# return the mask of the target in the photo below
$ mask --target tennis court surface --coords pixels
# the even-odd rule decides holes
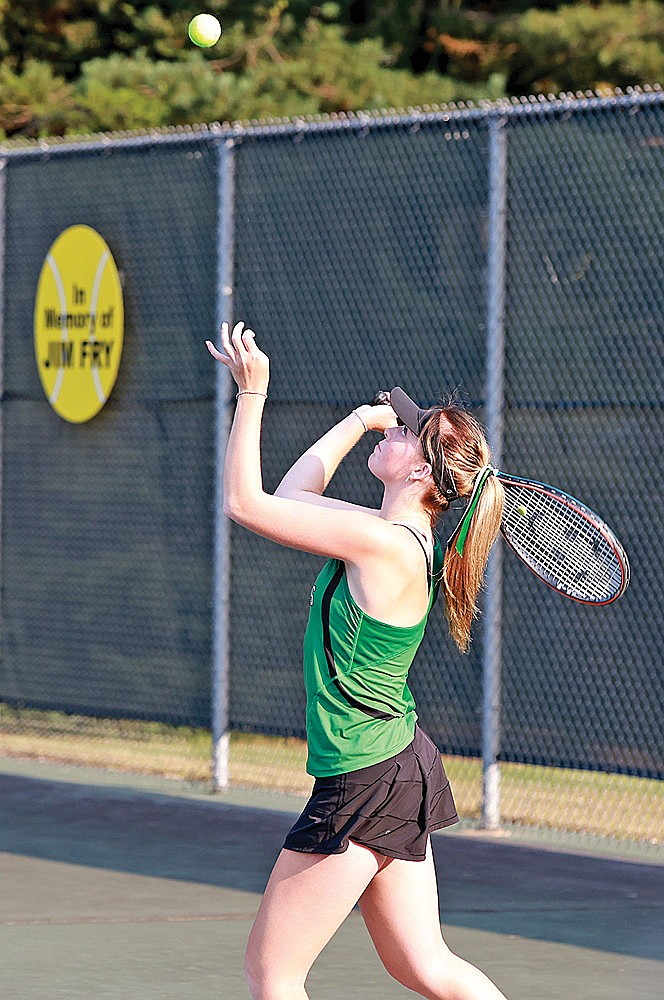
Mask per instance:
[[[162,998],[248,1000],[241,966],[245,941],[272,863],[301,800],[254,792],[233,791],[216,797],[166,781],[0,759],[0,868],[0,996],[9,1000],[64,998],[155,1000]],[[443,926],[451,947],[488,973],[511,1000],[661,1000],[664,995],[664,866],[600,854],[567,853],[461,831],[433,835],[441,893]],[[358,913],[354,911],[320,958],[307,984],[312,1000],[396,1000],[414,995],[391,980],[382,969]]]

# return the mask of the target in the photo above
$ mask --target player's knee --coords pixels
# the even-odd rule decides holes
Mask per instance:
[[[397,959],[392,956],[381,956],[383,964],[389,975],[406,988],[417,992],[417,986],[420,981],[418,970],[411,962]]]
[[[245,953],[244,969],[252,1000],[287,1000],[297,994],[297,989],[302,986],[303,981],[301,977],[287,974],[279,965],[268,961],[261,948],[250,940]]]
[[[253,1000],[258,1000],[263,997],[263,992],[268,980],[268,970],[264,962],[261,958],[260,951],[250,939],[245,952],[244,961],[244,967],[245,975]]]
[[[416,962],[410,961],[396,961],[384,960],[383,963],[388,973],[397,981],[406,988],[421,995],[436,996],[442,999],[448,996],[448,991],[451,986],[451,981],[449,963],[446,956],[435,957],[431,955]]]

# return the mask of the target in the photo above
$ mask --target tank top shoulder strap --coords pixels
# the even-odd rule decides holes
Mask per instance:
[[[433,570],[433,553],[425,542],[428,540],[424,534],[417,529],[410,525],[402,522],[392,522],[407,529],[418,542],[424,553],[427,567],[427,576],[430,584]]]

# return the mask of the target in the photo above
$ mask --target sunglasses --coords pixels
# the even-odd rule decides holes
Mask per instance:
[[[432,471],[432,476],[436,484],[449,503],[460,497],[452,474],[445,460],[443,449],[436,456],[431,454],[423,441],[421,441],[423,453],[426,460],[431,467]],[[404,421],[397,416],[397,426],[406,426]],[[412,431],[412,427],[407,429]]]

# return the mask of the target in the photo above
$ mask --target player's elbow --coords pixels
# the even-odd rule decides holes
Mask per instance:
[[[246,506],[240,498],[229,495],[225,495],[223,501],[223,512],[225,516],[236,523],[241,524],[246,520],[247,512]]]
[[[233,504],[229,499],[225,497],[223,501],[222,509],[225,516],[231,520],[235,521],[236,519],[235,508]]]
[[[245,496],[236,496],[231,494],[224,496],[223,505],[223,511],[224,515],[239,525],[254,531],[259,530],[259,526],[262,522],[260,498],[255,499]]]

